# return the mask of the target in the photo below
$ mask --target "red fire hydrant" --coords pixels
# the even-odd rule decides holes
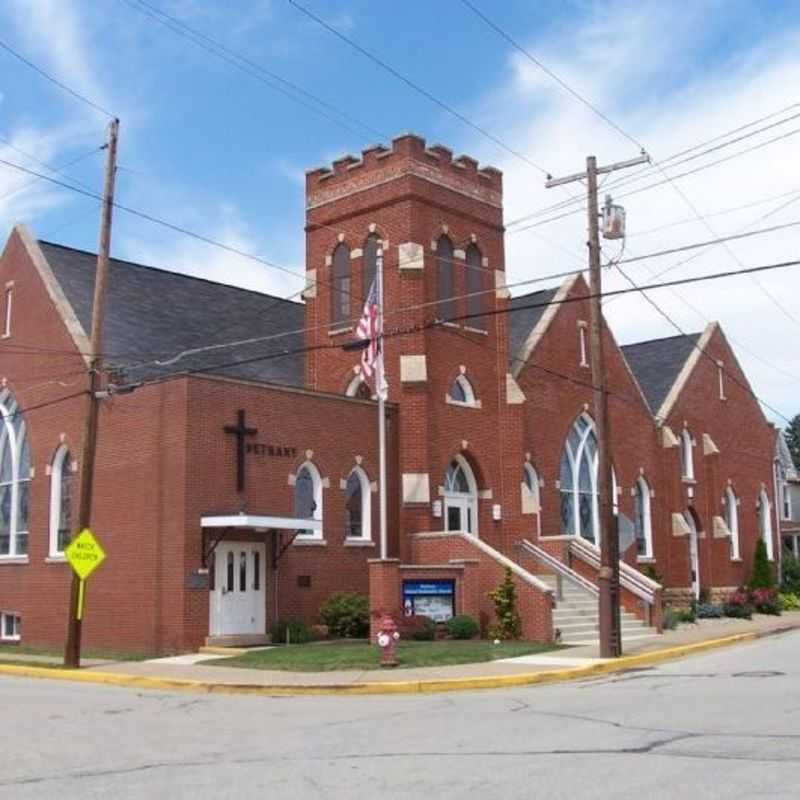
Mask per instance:
[[[400,637],[395,621],[388,613],[384,613],[381,618],[379,624],[377,638],[377,643],[381,651],[381,657],[380,662],[382,667],[395,667],[398,663],[396,655],[397,643]]]

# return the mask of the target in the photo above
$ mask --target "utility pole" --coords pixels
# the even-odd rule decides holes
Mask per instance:
[[[113,119],[108,127],[106,147],[107,153],[101,214],[101,223],[94,290],[90,346],[89,375],[89,395],[82,442],[80,468],[80,495],[77,533],[90,527],[99,411],[100,401],[98,394],[101,388],[100,373],[103,360],[103,333],[113,210],[119,119]],[[79,580],[74,572],[72,578],[67,635],[64,656],[64,667],[78,668],[80,664],[82,619],[78,619]]]
[[[602,284],[597,175],[648,162],[650,157],[643,153],[641,157],[598,168],[595,156],[587,156],[586,171],[558,179],[549,178],[545,184],[546,189],[585,179],[587,187],[589,271],[590,277],[590,356],[593,390],[598,462],[597,486],[599,511],[599,532],[601,563],[598,575],[599,601],[600,653],[603,658],[619,657],[622,653],[619,581],[619,537],[615,522],[614,505],[609,489],[613,486],[610,425],[602,329],[602,311],[601,306]]]

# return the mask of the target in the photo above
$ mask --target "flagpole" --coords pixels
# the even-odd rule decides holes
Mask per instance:
[[[387,547],[387,502],[386,429],[385,410],[386,388],[383,343],[383,308],[384,298],[383,275],[383,250],[379,247],[377,251],[376,266],[376,282],[378,310],[377,329],[379,352],[375,383],[378,400],[379,430],[379,497],[380,519],[380,558],[385,560],[388,556]]]

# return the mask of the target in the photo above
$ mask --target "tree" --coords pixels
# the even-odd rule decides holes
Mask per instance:
[[[750,590],[763,589],[771,589],[775,587],[775,578],[771,563],[768,558],[766,545],[763,539],[759,538],[756,545],[754,556],[752,576],[749,585]]]
[[[788,427],[783,433],[795,467],[800,471],[800,413],[794,416]]]
[[[489,635],[493,638],[508,640],[520,638],[522,631],[522,625],[516,602],[516,589],[511,568],[507,567],[502,581],[495,590],[488,593],[489,598],[494,602],[497,621],[489,628]]]

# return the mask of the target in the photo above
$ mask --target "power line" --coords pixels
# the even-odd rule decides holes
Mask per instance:
[[[116,116],[106,109],[76,91],[57,79],[41,68],[26,58],[6,43],[0,40],[0,48],[6,51],[27,66],[71,96],[112,119]]]
[[[310,110],[358,135],[359,131],[343,121],[322,110],[324,108],[331,112],[380,138],[391,138],[373,127],[305,89],[301,86],[280,76],[260,64],[228,47],[221,42],[194,28],[164,11],[156,8],[143,0],[122,0],[128,6],[191,42],[206,51]],[[298,95],[307,98],[320,106],[319,108],[303,100]]]
[[[510,154],[534,168],[544,175],[549,174],[546,169],[510,146],[486,129],[474,122],[463,114],[415,82],[383,60],[331,25],[295,0],[289,0],[290,4],[302,13],[400,81],[424,97]]]

